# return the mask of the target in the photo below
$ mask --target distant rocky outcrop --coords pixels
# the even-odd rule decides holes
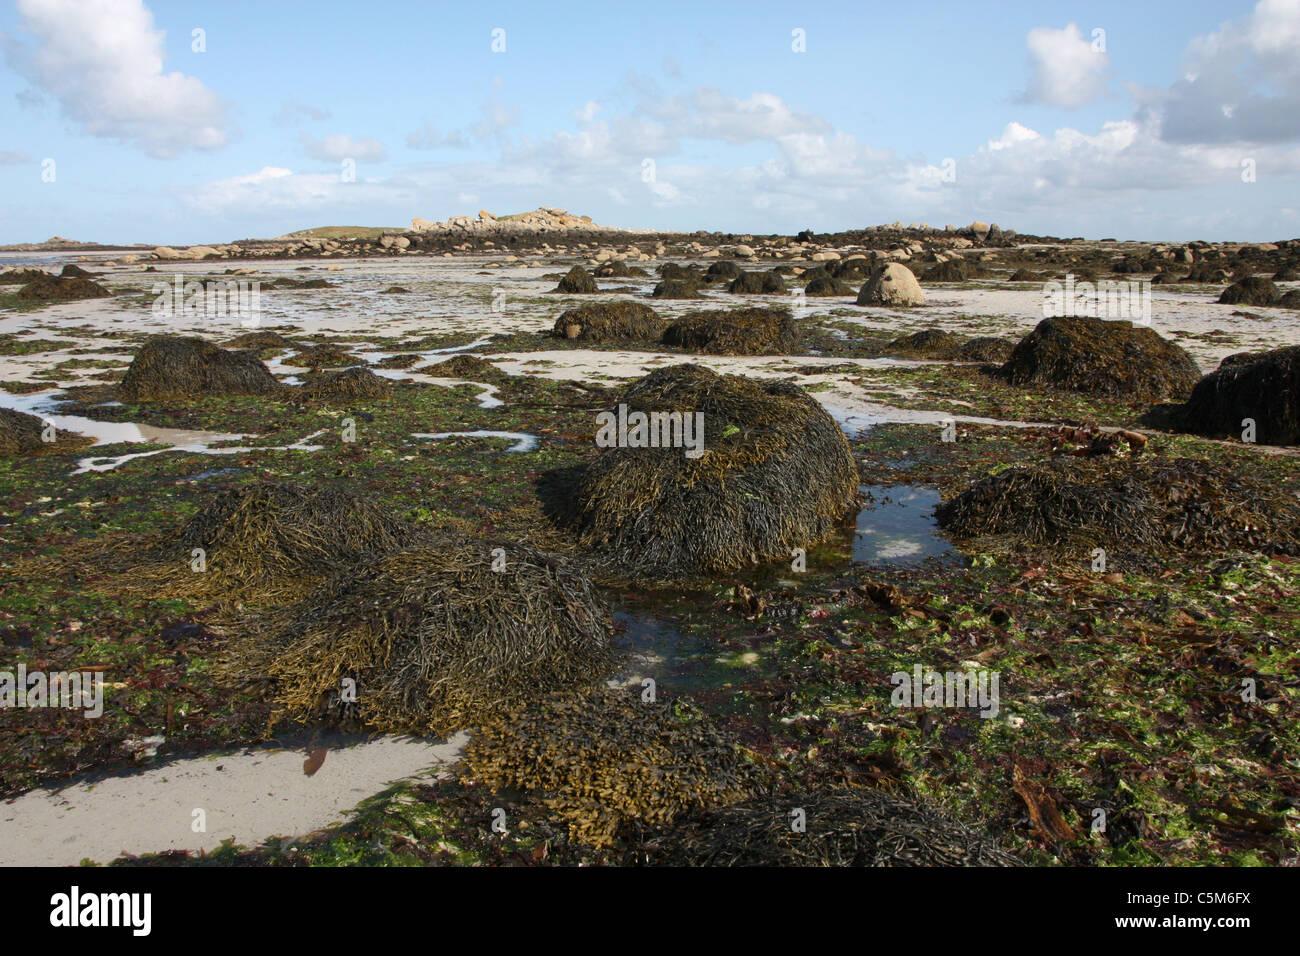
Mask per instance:
[[[561,232],[571,230],[624,231],[613,227],[602,227],[594,223],[590,216],[577,216],[555,207],[539,207],[536,211],[504,216],[496,216],[484,210],[480,210],[477,218],[466,216],[454,216],[445,221],[430,221],[418,218],[412,219],[412,231],[418,233],[464,233],[468,234]]]

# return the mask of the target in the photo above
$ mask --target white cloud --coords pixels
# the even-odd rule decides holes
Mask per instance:
[[[37,90],[55,97],[64,115],[85,132],[136,147],[155,157],[168,157],[189,149],[214,149],[226,145],[232,133],[222,102],[197,78],[178,72],[164,73],[164,32],[154,28],[152,15],[140,0],[17,0],[23,29],[36,40],[30,46],[9,35],[3,38],[7,62]]]
[[[1185,50],[1183,77],[1166,90],[1132,89],[1141,106],[1139,114],[1160,125],[1163,138],[1174,143],[1282,143],[1300,140],[1300,0],[1261,0],[1245,18],[1225,24],[1219,31],[1194,39]]]
[[[336,133],[317,138],[303,131],[300,135],[300,141],[306,153],[314,159],[337,162],[349,159],[356,161],[380,161],[386,158],[386,151],[383,143],[373,137],[358,139],[346,134]]]
[[[1110,64],[1109,54],[1094,49],[1092,41],[1083,36],[1077,24],[1072,22],[1062,29],[1038,27],[1029,30],[1026,40],[1033,68],[1028,87],[1019,101],[1075,110],[1093,101],[1105,90],[1106,72]]]
[[[16,151],[0,150],[0,165],[18,165],[34,161],[31,156],[24,152]]]

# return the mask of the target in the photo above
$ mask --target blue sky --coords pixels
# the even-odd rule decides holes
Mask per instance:
[[[35,241],[54,235],[108,242],[213,243],[325,224],[401,225],[487,209],[500,215],[551,204],[621,227],[754,232],[830,231],[892,221],[964,224],[978,217],[1027,232],[1141,239],[1275,239],[1300,235],[1300,0],[1246,2],[818,4],[766,3],[523,3],[143,2],[139,0],[15,0],[0,7],[0,243]],[[504,51],[493,52],[493,30],[504,30]]]

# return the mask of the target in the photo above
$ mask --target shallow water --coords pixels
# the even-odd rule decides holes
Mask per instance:
[[[852,561],[856,564],[879,565],[916,565],[929,558],[958,558],[958,552],[939,530],[934,510],[942,500],[936,487],[921,485],[871,485],[860,487],[867,497],[867,505],[858,513],[852,547]]]
[[[673,694],[688,693],[695,690],[720,686],[737,678],[737,667],[744,664],[717,644],[683,635],[668,622],[646,610],[621,610],[612,615],[618,627],[611,644],[620,655],[621,664],[618,672],[607,681],[609,687],[640,687],[644,678],[654,679],[657,691]]]

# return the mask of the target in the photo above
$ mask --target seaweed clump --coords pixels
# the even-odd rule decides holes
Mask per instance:
[[[765,561],[788,560],[793,548],[807,548],[826,539],[858,500],[858,468],[842,431],[825,409],[797,384],[718,374],[694,364],[656,370],[628,387],[619,397],[629,416],[641,411],[654,423],[679,412],[683,424],[693,419],[702,426],[702,452],[694,458],[678,447],[609,447],[586,466],[577,480],[570,517],[579,532],[581,545],[593,552],[613,576],[673,580],[702,573],[725,572]]]
[[[247,680],[269,680],[283,712],[300,719],[335,718],[377,730],[445,735],[490,721],[536,698],[538,689],[589,685],[608,669],[610,624],[605,606],[591,582],[567,560],[520,544],[491,542],[445,533],[393,551],[360,559],[295,602],[250,616],[228,665]],[[355,701],[341,692],[345,678],[355,682]],[[526,749],[537,744],[532,738],[514,743]]]
[[[1201,459],[1058,457],[1036,465],[1011,468],[977,481],[964,492],[940,505],[936,512],[940,525],[955,538],[1018,543],[1087,555],[1093,547],[1152,555],[1175,553],[1221,553],[1232,550],[1300,554],[1300,499],[1245,470]]]
[[[738,746],[717,730],[701,711],[682,700],[673,704],[641,702],[638,691],[599,689],[583,695],[554,695],[480,730],[466,750],[467,771],[491,789],[521,788],[539,792],[545,804],[568,823],[571,840],[594,847],[610,846],[622,827],[635,822],[649,825],[669,823],[688,810],[731,802],[751,795],[759,778]]]
[[[625,300],[617,300],[588,305],[566,311],[557,318],[554,327],[554,335],[576,340],[598,342],[657,338],[662,334],[664,323],[653,309],[643,303]]]
[[[1292,346],[1262,353],[1242,354],[1225,357],[1219,368],[1197,382],[1187,402],[1173,412],[1180,430],[1210,437],[1240,437],[1248,419],[1255,424],[1254,441],[1274,445],[1300,445],[1300,346]]]
[[[671,830],[653,834],[638,847],[638,853],[652,865],[729,866],[816,866],[907,867],[930,866],[1014,866],[1019,864],[987,831],[961,823],[931,804],[875,790],[840,787],[820,791],[767,796],[691,814]],[[791,826],[791,811],[796,808],[803,811],[806,830],[797,833]]]
[[[119,395],[126,401],[136,402],[207,395],[260,395],[278,392],[282,387],[255,352],[224,349],[197,337],[160,335],[150,337],[137,352],[118,386]]]
[[[1200,376],[1198,365],[1183,348],[1162,338],[1151,328],[1124,321],[1111,321],[1083,316],[1046,318],[1017,344],[1000,371],[1012,385],[1046,385],[1086,394],[1140,401],[1154,401],[1167,397],[1186,396]]]
[[[738,355],[769,354],[788,354],[798,348],[798,333],[788,308],[752,307],[732,310],[707,310],[690,313],[671,323],[663,333],[663,344],[703,353]]]

